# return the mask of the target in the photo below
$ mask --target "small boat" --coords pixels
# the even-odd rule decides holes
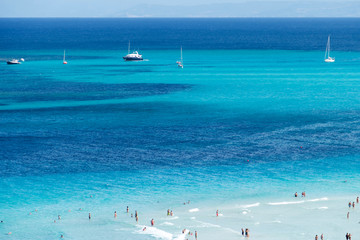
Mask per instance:
[[[24,58],[20,58],[20,61],[24,62],[25,61]]]
[[[327,62],[335,62],[335,58],[330,57],[330,36],[329,34],[325,53],[324,61]]]
[[[63,63],[63,64],[67,64],[67,61],[65,59],[65,50],[64,50]]]
[[[179,68],[183,68],[183,63],[182,50],[182,46],[181,48],[181,56],[180,61],[178,61],[176,62]]]
[[[132,53],[130,53],[130,42],[129,40],[128,50],[128,54],[122,58],[126,61],[139,61],[143,60],[142,55],[141,55],[136,51],[135,51]]]
[[[18,61],[20,60],[14,59],[7,61],[7,64],[11,65],[14,64],[20,64],[22,63]]]

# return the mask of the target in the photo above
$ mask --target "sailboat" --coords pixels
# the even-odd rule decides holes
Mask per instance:
[[[129,40],[128,50],[128,54],[122,58],[126,61],[139,61],[143,60],[142,55],[141,55],[136,51],[135,51],[132,53],[130,53],[130,42]]]
[[[64,50],[63,63],[63,64],[67,64],[67,61],[65,59],[65,50]]]
[[[330,36],[329,34],[325,53],[324,61],[327,62],[335,62],[335,58],[330,57]]]
[[[178,67],[183,68],[183,63],[182,50],[182,45],[181,48],[181,56],[180,61],[175,62],[178,64]]]

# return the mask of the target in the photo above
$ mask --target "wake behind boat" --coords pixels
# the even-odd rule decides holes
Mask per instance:
[[[129,40],[128,50],[128,54],[122,58],[126,61],[139,61],[143,60],[142,55],[141,55],[136,51],[135,51],[132,53],[130,53],[130,42]]]

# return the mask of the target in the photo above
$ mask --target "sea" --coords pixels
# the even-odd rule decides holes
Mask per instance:
[[[360,238],[360,206],[355,202],[360,190],[360,18],[238,18],[188,19],[144,18],[112,19],[52,18],[46,19],[0,18],[0,221],[0,239],[23,240],[69,239],[74,240],[124,240],[181,239],[195,240],[195,230],[199,240],[244,239],[241,229],[249,229],[250,240],[306,240],[323,234],[326,240],[345,239],[345,233],[351,233],[354,239]],[[129,40],[131,49],[143,55],[144,61],[126,62],[121,58],[128,53]],[[328,35],[331,39],[331,56],[337,60],[333,63],[323,62]],[[20,65],[7,65],[6,60],[25,58]],[[183,69],[177,67],[181,46],[183,55]],[[68,64],[63,64],[64,50]],[[174,214],[168,217],[167,210]],[[152,218],[155,226],[149,225]]]

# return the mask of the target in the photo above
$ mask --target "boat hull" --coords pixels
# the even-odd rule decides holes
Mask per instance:
[[[7,64],[11,65],[22,64],[19,62],[15,62],[7,61]]]
[[[325,62],[335,62],[335,59],[325,59]]]
[[[122,58],[126,61],[139,61],[143,60],[142,56],[141,58],[133,57],[124,57]]]

